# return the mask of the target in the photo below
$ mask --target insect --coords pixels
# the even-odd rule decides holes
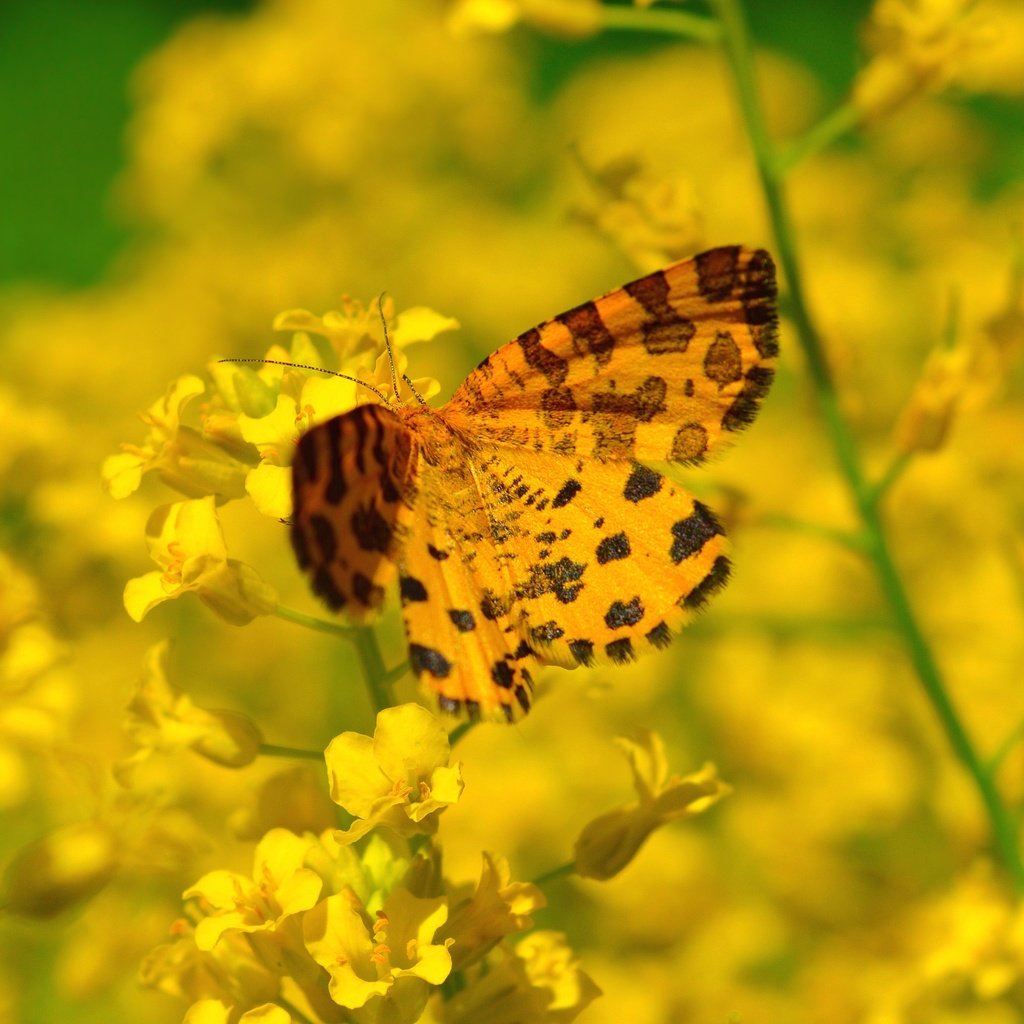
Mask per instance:
[[[534,327],[485,358],[444,406],[364,404],[315,427],[300,437],[293,463],[292,545],[316,592],[330,608],[362,621],[380,608],[387,587],[397,576],[411,667],[445,712],[511,720],[530,708],[534,664],[588,665],[600,659],[628,663],[646,648],[661,648],[729,577],[723,530],[711,510],[647,462],[700,463],[753,420],[772,380],[778,325],[774,265],[768,252],[731,246],[716,248],[646,276]]]

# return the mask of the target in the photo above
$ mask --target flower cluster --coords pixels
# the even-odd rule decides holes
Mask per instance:
[[[600,992],[579,967],[563,936],[549,931],[532,932],[533,914],[546,905],[537,885],[512,881],[507,859],[485,852],[477,885],[451,884],[443,872],[441,849],[434,839],[441,813],[457,803],[462,792],[461,764],[451,762],[448,739],[438,719],[418,705],[403,705],[380,712],[373,738],[348,731],[335,739],[325,754],[333,799],[355,819],[348,829],[300,835],[278,827],[267,832],[257,844],[251,876],[224,869],[210,871],[185,890],[186,916],[174,926],[172,940],[152,951],[141,970],[144,984],[191,1001],[186,1021],[273,1020],[478,1024],[493,1020],[572,1021]],[[645,738],[656,758],[662,749],[656,737]],[[714,782],[705,781],[703,799],[715,793]],[[615,849],[619,868],[632,856]],[[587,848],[603,845],[600,840],[586,840]]]

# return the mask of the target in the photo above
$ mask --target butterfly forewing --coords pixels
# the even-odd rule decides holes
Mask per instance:
[[[310,576],[312,588],[333,611],[343,610],[358,622],[377,612],[383,601],[386,587],[395,577],[397,558],[416,509],[417,439],[394,412],[377,404],[361,405],[305,433],[299,441],[292,465],[293,495],[292,542],[300,565]]]
[[[531,329],[484,360],[457,391],[444,410],[451,422],[471,430],[475,437],[602,461],[641,459],[695,464],[752,421],[769,386],[778,345],[774,264],[766,251],[724,246],[658,271]]]

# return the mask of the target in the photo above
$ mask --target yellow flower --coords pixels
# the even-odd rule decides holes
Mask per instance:
[[[920,377],[896,427],[896,441],[898,449],[905,454],[916,452],[934,452],[945,444],[960,403],[975,377],[977,360],[973,351],[966,345],[960,344],[953,347],[942,346],[932,351],[926,361]]]
[[[31,917],[50,917],[89,898],[102,889],[113,877],[118,865],[117,846],[114,835],[97,821],[79,823],[58,829],[47,836],[20,849],[8,864],[4,875],[3,894],[0,904],[11,912]]]
[[[191,1006],[184,1019],[182,1024],[233,1024],[237,1020],[239,1024],[292,1024],[293,1019],[289,1013],[280,1006],[268,1003],[247,1011],[236,1018],[228,1005],[219,1000],[210,999],[199,1001]]]
[[[151,556],[162,569],[128,581],[124,593],[125,608],[137,623],[156,605],[189,592],[195,592],[203,603],[233,625],[244,625],[258,615],[271,614],[277,606],[277,593],[250,567],[227,556],[227,550],[217,517],[214,497],[209,497],[157,507],[147,523],[147,538]]]
[[[521,21],[553,34],[572,37],[592,35],[599,30],[601,22],[600,6],[597,0],[456,0],[449,15],[448,26],[456,34],[505,31]]]
[[[251,933],[276,930],[292,915],[307,910],[316,903],[324,883],[316,872],[304,866],[304,860],[315,839],[299,837],[283,829],[273,829],[265,835],[256,848],[252,879],[227,870],[210,871],[184,892],[183,899],[197,898],[205,916],[196,924],[195,941],[198,948],[205,951],[212,950],[225,932]]]
[[[421,899],[402,889],[394,890],[371,921],[354,896],[343,893],[327,898],[304,916],[303,925],[306,946],[313,958],[330,973],[329,993],[337,1004],[353,1009],[368,1006],[367,1020],[393,1020],[397,1023],[418,1021],[431,986],[440,985],[450,974],[452,963],[447,947],[451,940],[435,944],[435,934],[448,916],[444,898]],[[387,1009],[369,1002],[383,1000],[391,1004]]]
[[[459,970],[482,957],[504,936],[531,928],[533,924],[530,913],[547,905],[543,893],[532,883],[512,883],[508,860],[502,856],[484,852],[482,873],[474,894],[456,904],[442,933],[446,937],[452,939],[453,968]]]
[[[1006,992],[1024,976],[1024,905],[1007,895],[984,866],[979,865],[973,872],[957,883],[950,894],[938,902],[920,922],[923,933],[932,937],[933,947],[921,963],[922,975],[937,992],[954,980],[967,980],[979,1000],[992,999]]]
[[[233,1003],[244,999],[247,1005],[256,1006],[272,1000],[278,995],[281,979],[257,958],[252,946],[242,932],[226,933],[212,950],[200,950],[195,943],[193,927],[182,918],[171,925],[171,941],[157,946],[144,957],[139,968],[139,981],[143,986],[191,1003],[199,1001],[215,1000]]]
[[[193,398],[204,393],[206,387],[197,376],[187,375],[172,382],[164,396],[152,405],[142,418],[150,429],[146,442],[140,446],[124,444],[122,453],[110,456],[103,463],[101,474],[108,492],[115,498],[123,498],[137,490],[144,472],[156,470],[167,485],[191,498],[212,494],[224,499],[240,497],[244,492],[244,467],[220,447],[206,439],[194,429],[180,423],[183,411]]]
[[[385,826],[404,836],[435,833],[441,811],[458,801],[462,791],[461,762],[449,767],[450,747],[445,729],[435,716],[419,705],[407,704],[379,712],[373,738],[353,732],[345,732],[331,741],[325,753],[332,799],[358,819],[347,831],[338,833],[339,842],[352,843],[375,827]]]
[[[426,307],[411,307],[395,317],[394,303],[390,296],[376,299],[367,305],[343,295],[341,311],[328,311],[320,317],[301,309],[283,311],[275,318],[274,329],[314,333],[329,340],[340,367],[352,366],[358,357],[380,351],[382,347],[382,316],[388,325],[388,333],[393,350],[397,353],[409,345],[431,340],[439,334],[459,327],[458,321]],[[294,362],[309,362],[293,355]]]
[[[438,1024],[507,1024],[526,1022],[533,1024],[568,1024],[602,993],[589,976],[578,967],[578,961],[560,933],[539,930],[517,944],[514,954],[504,946],[500,962],[488,965],[487,971],[472,969],[466,987],[446,1003],[436,999],[431,1002],[426,1020]]]
[[[875,118],[885,114],[917,94],[940,90],[956,77],[966,55],[978,55],[994,37],[975,16],[975,0],[876,0],[866,32],[869,47],[873,53],[871,60],[859,73],[854,84],[853,101],[865,118]]]
[[[249,718],[236,712],[207,710],[194,705],[189,697],[167,680],[168,640],[152,646],[147,653],[144,673],[127,707],[127,732],[139,750],[130,760],[133,764],[156,750],[167,751],[190,749],[216,763],[230,767],[240,767],[249,763],[257,756],[262,739],[260,731]]]
[[[261,417],[240,415],[237,422],[242,437],[258,449],[262,461],[246,477],[246,490],[261,513],[276,519],[287,519],[292,513],[291,479],[291,461],[299,436],[312,427],[352,408],[356,403],[358,388],[352,381],[335,376],[310,375],[305,380],[298,400],[285,393],[279,394],[273,410]]]
[[[649,273],[700,248],[703,237],[703,225],[693,184],[682,177],[663,178],[645,169],[632,157],[613,159],[599,168],[588,167],[580,157],[584,172],[594,191],[593,199],[575,211],[576,216],[617,245],[641,272]]]
[[[728,787],[718,780],[715,767],[710,764],[685,777],[669,776],[663,742],[657,733],[645,730],[634,740],[618,737],[615,742],[624,751],[629,762],[639,800],[602,815],[588,823],[578,837],[575,847],[575,868],[580,876],[602,880],[610,879],[627,866],[654,830],[670,821],[704,811],[729,791]]]

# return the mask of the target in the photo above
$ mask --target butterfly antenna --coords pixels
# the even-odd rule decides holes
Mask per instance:
[[[383,329],[385,344],[391,370],[393,387],[396,401],[399,397],[398,375],[386,319],[383,310],[383,301],[386,293],[381,293],[378,299],[378,309]],[[408,385],[412,393],[420,404],[426,406],[426,402],[416,389],[407,373],[402,372],[401,376],[403,381]]]
[[[272,359],[265,359],[257,357],[232,357],[217,360],[218,363],[255,363],[277,365],[286,367],[303,369],[335,376],[352,382],[373,392],[386,407],[391,405],[386,396],[373,385],[350,375],[307,364],[300,364]]]

